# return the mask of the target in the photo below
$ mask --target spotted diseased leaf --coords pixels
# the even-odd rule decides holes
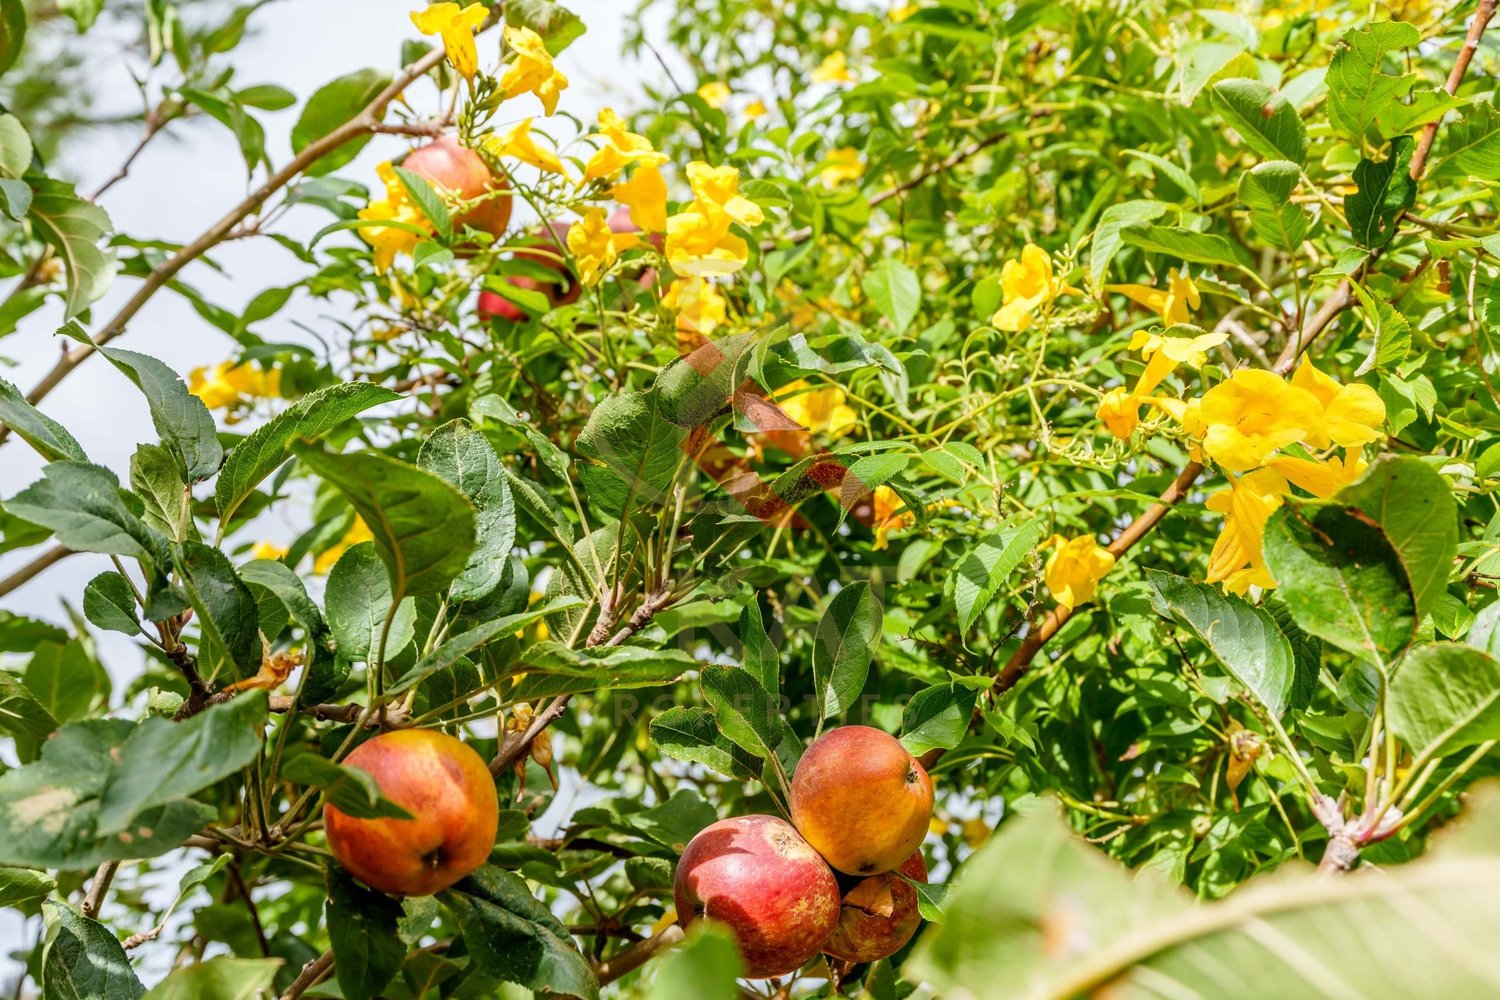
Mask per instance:
[[[1262,156],[1272,160],[1290,161],[1299,166],[1305,161],[1308,143],[1306,129],[1296,110],[1284,97],[1256,79],[1227,79],[1214,84],[1211,89],[1215,106],[1248,146]]]

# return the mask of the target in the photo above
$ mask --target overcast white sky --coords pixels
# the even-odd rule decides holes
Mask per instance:
[[[237,85],[276,82],[298,95],[299,105],[279,113],[258,113],[266,128],[270,156],[279,164],[291,156],[286,140],[303,100],[325,81],[366,66],[394,68],[402,40],[417,37],[407,14],[422,5],[403,0],[306,0],[269,4],[251,18],[254,31],[233,55]],[[117,229],[135,236],[188,242],[244,196],[249,188],[239,149],[227,129],[205,118],[157,139],[137,160],[129,177],[109,190],[101,200]],[[634,0],[574,0],[568,5],[583,18],[589,30],[557,60],[572,82],[559,107],[589,122],[601,106],[639,107],[644,82],[661,83],[665,74],[651,57],[640,63],[621,54],[627,26],[636,16]],[[112,467],[125,481],[130,456],[139,442],[156,440],[143,398],[115,371],[95,357],[62,383],[42,404],[42,409],[69,427],[94,462]],[[181,297],[164,290],[150,301],[116,345],[162,357],[185,377],[192,368],[224,360],[236,345],[198,316]],[[183,276],[216,303],[235,311],[263,288],[296,280],[307,268],[271,240],[237,241],[212,252],[227,274],[194,264]],[[84,583],[110,566],[104,557],[81,555],[60,562],[3,601],[5,609],[64,623],[61,598],[79,601]],[[52,364],[58,352],[59,308],[33,313],[16,333],[0,341],[3,376],[27,390]],[[114,172],[140,135],[134,127],[99,130],[84,149],[78,143],[64,156],[82,191],[91,191]],[[256,328],[268,340],[308,341],[293,320],[331,331],[326,304],[298,295],[278,316]],[[135,93],[124,51],[101,60],[95,79],[103,109],[130,110]],[[0,449],[0,498],[12,495],[39,476],[42,460],[17,439]],[[379,136],[339,175],[375,185],[374,165],[405,147],[401,137]],[[102,648],[116,678],[133,674],[139,661],[125,636],[101,634]],[[278,229],[304,239],[331,220],[320,209],[300,208],[289,213]],[[274,512],[262,532],[284,544],[304,525],[304,511]],[[123,277],[94,309],[95,326],[103,322],[138,284]],[[29,561],[41,549],[0,556],[0,578]],[[481,60],[494,60],[497,41],[481,42]],[[534,113],[534,97],[517,98],[519,113]],[[653,15],[647,22],[662,34],[662,17]],[[417,105],[431,90],[408,94]],[[100,23],[94,34],[107,34],[111,25]]]

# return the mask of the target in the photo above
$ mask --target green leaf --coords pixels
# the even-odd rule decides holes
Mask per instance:
[[[451,241],[453,234],[453,223],[449,212],[442,198],[424,178],[401,167],[394,167],[395,172],[403,187],[424,216],[432,225],[436,233],[445,243]]]
[[[1296,674],[1292,648],[1270,613],[1233,595],[1223,594],[1215,587],[1156,570],[1147,570],[1147,581],[1152,590],[1152,602],[1158,613],[1178,623],[1206,646],[1230,675],[1276,718],[1281,718],[1288,706]]]
[[[508,0],[504,7],[505,20],[508,25],[529,27],[542,37],[549,53],[555,56],[586,32],[586,27],[582,20],[562,4],[552,0]]]
[[[183,87],[175,93],[184,103],[195,105],[209,116],[227,127],[234,134],[247,168],[247,175],[253,175],[256,168],[265,158],[265,132],[260,123],[252,116],[226,91],[212,92],[190,87]]]
[[[1443,130],[1445,158],[1451,158],[1458,168],[1475,178],[1490,181],[1500,180],[1500,113],[1491,102],[1478,102],[1468,106],[1459,119],[1447,125]]]
[[[130,467],[130,487],[141,500],[144,509],[142,518],[149,527],[170,539],[182,541],[199,537],[190,513],[191,491],[184,485],[180,462],[166,448],[151,444],[140,444],[132,456]]]
[[[88,30],[93,24],[104,7],[104,0],[58,0],[57,9],[72,18],[80,34]]]
[[[44,897],[57,888],[56,880],[44,872],[28,868],[0,867],[0,906],[13,907],[26,902]]]
[[[602,647],[576,651],[551,641],[534,644],[527,649],[525,664],[526,675],[509,695],[514,699],[532,701],[561,694],[658,686],[673,681],[700,664],[688,654],[678,649],[651,649],[638,646]]]
[[[1305,211],[1291,200],[1300,180],[1301,171],[1297,164],[1284,160],[1273,160],[1258,165],[1242,175],[1239,187],[1239,197],[1249,208],[1252,228],[1258,238],[1275,247],[1290,252],[1299,247],[1308,230],[1309,220]]]
[[[1290,161],[1298,168],[1306,159],[1308,142],[1306,130],[1295,108],[1281,95],[1259,81],[1248,79],[1227,79],[1214,84],[1211,89],[1214,105],[1250,148],[1268,159]]]
[[[299,752],[288,755],[280,770],[280,777],[291,782],[321,789],[327,801],[349,816],[358,819],[390,818],[403,819],[414,818],[407,810],[384,797],[373,775],[359,768],[340,764],[311,752]]]
[[[57,729],[58,721],[29,688],[5,671],[0,671],[0,731],[12,736],[28,737],[35,740],[44,739]]]
[[[901,743],[914,755],[921,755],[932,748],[951,749],[961,742],[969,727],[976,699],[976,691],[966,686],[951,683],[931,686],[917,692],[907,704],[903,712]]]
[[[571,548],[575,540],[575,534],[572,523],[557,501],[547,491],[532,480],[512,471],[507,466],[504,471],[511,488],[513,499],[519,509],[524,512],[554,539],[564,546]]]
[[[743,667],[773,699],[780,701],[780,663],[779,654],[766,631],[758,598],[753,594],[742,609],[738,624],[737,633],[743,647]]]
[[[920,308],[921,290],[917,274],[894,256],[885,256],[866,271],[862,279],[862,288],[882,315],[890,321],[896,333],[902,333],[908,328]]]
[[[283,563],[275,560],[253,560],[239,567],[237,573],[247,585],[263,588],[276,596],[286,607],[294,620],[301,626],[311,639],[319,639],[328,629],[317,606],[309,597],[302,579],[291,569]]]
[[[1264,534],[1264,558],[1293,619],[1305,631],[1384,668],[1396,654],[1412,641],[1416,625],[1413,591],[1398,556],[1378,526],[1363,518],[1337,508],[1312,509],[1311,517],[1294,508],[1284,508],[1271,517]]]
[[[136,727],[125,720],[105,719],[66,725],[42,745],[39,761],[0,775],[0,864],[76,870],[91,868],[107,860],[156,857],[173,849],[202,826],[214,811],[187,800],[173,801],[137,816],[131,829],[107,836],[96,829],[101,795],[115,765],[114,755]],[[148,762],[140,775],[155,783],[156,762]]]
[[[393,695],[405,692],[426,678],[456,665],[476,650],[495,640],[509,636],[554,613],[583,605],[584,601],[574,596],[564,596],[542,602],[523,612],[494,619],[449,639],[416,662],[389,690]]]
[[[23,49],[27,26],[27,20],[25,4],[20,2],[0,2],[0,75],[8,70],[15,62]]]
[[[697,921],[687,934],[685,942],[655,963],[655,974],[648,989],[644,986],[638,996],[652,1000],[735,1000],[741,995],[735,980],[745,973],[745,966],[733,937],[726,928],[708,921]]]
[[[678,472],[689,460],[683,448],[688,433],[658,413],[655,391],[610,394],[595,409],[575,442],[578,453],[598,464],[578,467],[591,500],[616,517],[645,504],[657,505],[665,503]]]
[[[863,690],[874,654],[882,636],[882,611],[880,602],[865,581],[857,581],[841,589],[828,604],[815,631],[812,658],[816,702],[820,719],[826,719],[840,714],[856,703]]]
[[[1167,206],[1162,202],[1151,200],[1133,200],[1110,206],[1102,212],[1091,245],[1089,271],[1091,287],[1096,290],[1102,289],[1110,264],[1124,242],[1122,234],[1125,229],[1160,218],[1165,213]],[[981,311],[981,315],[988,317],[994,310]]]
[[[348,1000],[369,1000],[379,995],[400,970],[406,955],[406,946],[397,934],[397,924],[402,915],[401,904],[387,896],[361,887],[335,866],[330,865],[327,880],[328,893],[325,910],[329,938],[334,956],[334,968],[342,996]]]
[[[713,711],[719,730],[734,743],[758,757],[770,759],[783,736],[780,720],[779,705],[750,673],[737,667],[714,665],[703,669],[700,679],[705,699]]]
[[[342,492],[372,531],[375,545],[387,569],[393,594],[408,596],[441,593],[464,570],[475,543],[475,510],[466,497],[439,477],[374,451],[336,455],[302,447],[297,454],[315,473]]]
[[[23,680],[27,688],[47,711],[60,722],[69,722],[89,716],[97,704],[107,702],[110,685],[109,677],[81,639],[69,639],[65,641],[49,641],[38,644],[27,667]]]
[[[126,578],[112,570],[98,575],[86,585],[83,595],[83,611],[86,618],[98,628],[134,635],[142,632],[137,616],[135,597]]]
[[[516,517],[514,500],[499,457],[490,442],[466,420],[458,419],[439,426],[422,445],[417,465],[449,482],[467,497],[476,510],[476,544],[464,570],[452,584],[451,595],[456,601],[475,601],[486,597],[500,585],[516,536]]]
[[[1417,647],[1404,659],[1391,679],[1387,707],[1392,732],[1414,753],[1430,754],[1434,760],[1483,742],[1500,739],[1500,661],[1475,648],[1461,643],[1435,643]]]
[[[101,795],[97,830],[102,834],[116,834],[137,826],[142,815],[157,807],[184,800],[244,767],[260,753],[267,713],[267,697],[262,690],[242,693],[227,702],[211,706],[181,722],[172,722],[152,715],[141,722],[113,755],[116,761]]]
[[[649,737],[660,752],[674,759],[702,764],[732,778],[743,780],[758,778],[761,770],[757,759],[722,734],[712,712],[702,707],[673,706],[653,718],[649,725]]]
[[[157,358],[131,351],[100,346],[96,350],[132,381],[146,398],[154,426],[166,448],[179,460],[185,483],[192,483],[214,475],[223,460],[223,451],[218,439],[214,420],[201,399],[190,393],[177,373]],[[81,326],[75,322],[66,325],[58,331],[84,344],[93,343]]]
[[[60,544],[76,551],[96,552],[136,558],[149,565],[158,565],[166,560],[166,540],[150,529],[125,504],[113,473],[96,465],[71,461],[57,461],[45,466],[42,478],[5,503],[10,514],[52,530]]]
[[[1376,461],[1358,482],[1343,489],[1334,500],[1355,507],[1377,523],[1397,555],[1413,590],[1416,614],[1419,619],[1429,614],[1444,594],[1457,557],[1459,511],[1448,482],[1431,464],[1411,456],[1388,456]]]
[[[1121,229],[1121,237],[1126,244],[1179,259],[1188,262],[1219,266],[1248,267],[1249,263],[1244,251],[1228,240],[1215,234],[1199,232],[1185,228],[1149,225],[1136,225]]]
[[[346,660],[371,663],[379,650],[387,616],[392,616],[384,650],[388,660],[403,649],[413,640],[415,632],[415,608],[412,599],[403,599],[393,616],[390,611],[394,597],[388,575],[371,542],[362,542],[347,548],[329,573],[325,599],[328,623],[336,642],[339,655]]]
[[[1263,1000],[1267,997],[1398,997],[1423,1000],[1492,995],[1500,986],[1500,973],[1474,956],[1488,955],[1500,897],[1500,823],[1491,797],[1472,809],[1463,827],[1411,864],[1392,865],[1377,878],[1320,878],[1308,866],[1253,881],[1220,902],[1202,904],[1149,867],[1133,872],[1075,836],[1052,807],[1009,821],[967,864],[946,900],[947,919],[924,934],[902,968],[903,978],[922,981],[944,997],[1020,997],[1049,1000],[1105,995],[1124,1000],[1165,997],[1211,997],[1215,1000]],[[1413,961],[1413,955],[1448,955],[1445,961]],[[1065,945],[1057,937],[1060,919],[1068,931]]]
[[[1395,236],[1401,216],[1415,203],[1416,184],[1409,174],[1414,147],[1413,140],[1405,135],[1392,140],[1390,154],[1379,163],[1364,158],[1353,170],[1353,179],[1359,190],[1345,199],[1345,211],[1354,241],[1369,249],[1381,249]]]
[[[33,144],[25,128],[17,117],[10,114],[0,114],[0,177],[18,180],[31,168],[34,154]],[[3,44],[4,25],[0,23],[0,44]],[[27,184],[27,203],[30,203],[30,188]],[[6,4],[7,12],[11,5]],[[0,15],[1,22],[5,15]]]
[[[0,178],[0,203],[6,216],[15,221],[23,221],[29,211],[32,200],[31,188],[26,182],[19,180]]]
[[[1414,25],[1393,21],[1371,23],[1366,30],[1350,30],[1341,38],[1327,72],[1329,122],[1357,142],[1376,142],[1396,136],[1443,114],[1451,105],[1445,93],[1426,88],[1412,92],[1421,75],[1414,73],[1392,75],[1382,72],[1386,64],[1401,65],[1400,51],[1419,45],[1421,33]]]
[[[48,899],[42,906],[46,932],[42,948],[40,981],[43,995],[48,1000],[135,1000],[145,993],[120,942],[106,926],[79,913],[66,903]]]
[[[998,531],[980,538],[961,557],[952,574],[953,599],[960,631],[966,633],[990,603],[999,587],[1027,554],[1033,550],[1042,533],[1041,522],[1033,517],[1019,522],[1011,522]]]
[[[398,394],[372,383],[355,382],[327,387],[308,394],[256,430],[233,448],[223,465],[216,483],[215,500],[221,523],[227,524],[235,512],[261,481],[289,457],[293,441],[315,442],[336,426],[370,407],[401,398]]]
[[[209,642],[200,644],[198,653],[201,667],[212,661],[211,673],[216,673],[219,664],[208,657],[222,654],[240,677],[252,676],[258,671],[263,655],[259,631],[259,610],[254,595],[240,578],[226,556],[219,550],[197,542],[182,542],[178,564],[182,585],[195,612],[198,625]]]
[[[1412,339],[1410,322],[1385,299],[1371,294],[1357,282],[1350,282],[1350,288],[1360,301],[1366,325],[1371,334],[1372,346],[1370,353],[1355,372],[1356,377],[1374,369],[1386,371],[1404,362],[1410,354]]]
[[[488,976],[521,985],[538,993],[555,993],[587,1000],[598,1000],[598,980],[566,930],[549,909],[532,896],[525,882],[515,875],[488,864],[438,896],[455,918],[474,967]]]
[[[277,974],[283,963],[281,959],[252,959],[221,956],[174,969],[167,977],[145,994],[145,1000],[256,1000],[267,995]]]
[[[104,210],[78,196],[71,184],[43,177],[34,184],[30,217],[42,239],[52,248],[63,267],[67,285],[64,320],[71,320],[104,295],[118,270],[114,252],[99,246],[113,227]]]
[[[0,378],[0,424],[7,427],[49,461],[68,460],[88,462],[86,454],[74,437],[61,425],[32,406],[14,384]]]
[[[945,921],[946,915],[943,906],[949,886],[944,884],[934,884],[922,882],[908,881],[917,894],[919,913],[923,920],[940,924]]]
[[[336,79],[315,91],[305,105],[291,133],[293,153],[300,153],[315,141],[329,134],[359,113],[391,83],[389,73],[372,69],[363,69]],[[310,176],[323,176],[351,162],[374,134],[363,130],[359,135],[326,153],[312,164],[306,172]]]

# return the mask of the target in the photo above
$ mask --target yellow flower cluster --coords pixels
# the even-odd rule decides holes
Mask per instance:
[[[412,12],[410,17],[417,30],[426,35],[439,35],[443,43],[446,57],[453,69],[471,82],[478,69],[478,55],[474,35],[475,30],[488,18],[489,10],[477,2],[466,7],[454,2],[438,2],[419,12]]]
[[[740,175],[737,169],[731,166],[714,167],[702,161],[694,161],[687,166],[687,177],[694,198],[690,205],[667,220],[665,253],[674,271],[685,275],[732,274],[743,268],[748,261],[749,249],[745,240],[730,230],[734,224],[749,228],[760,225],[764,220],[763,212],[756,203],[739,194]]]
[[[1098,584],[1115,565],[1115,556],[1102,546],[1090,535],[1067,538],[1059,534],[1055,534],[1041,545],[1042,550],[1054,549],[1045,566],[1044,579],[1049,591],[1058,604],[1070,610],[1091,600]]]
[[[1208,499],[1208,508],[1225,515],[1225,525],[1210,555],[1207,580],[1240,594],[1252,586],[1271,587],[1275,585],[1262,557],[1262,536],[1266,522],[1294,485],[1325,500],[1359,477],[1365,468],[1361,447],[1380,438],[1386,408],[1374,389],[1361,383],[1341,384],[1305,359],[1289,380],[1263,370],[1239,370],[1203,395],[1192,418],[1201,435],[1203,451],[1225,472],[1231,486]],[[1279,453],[1293,444],[1303,445],[1311,458]],[[1327,453],[1336,447],[1344,450],[1343,456]]]
[[[1078,295],[1078,291],[1055,276],[1052,262],[1046,251],[1033,244],[1026,244],[1018,259],[1005,261],[1001,273],[1002,304],[990,320],[995,329],[1007,332],[1021,332],[1030,328],[1038,314],[1046,310],[1057,296],[1066,293]]]
[[[275,369],[264,371],[247,363],[225,362],[211,367],[198,367],[189,372],[188,391],[200,398],[208,409],[228,409],[250,399],[276,397],[280,395],[280,371]]]

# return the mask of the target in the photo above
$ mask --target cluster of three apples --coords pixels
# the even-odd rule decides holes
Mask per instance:
[[[868,726],[847,726],[832,730],[811,743],[795,767],[790,793],[791,823],[767,814],[729,818],[706,827],[687,845],[677,867],[674,892],[679,921],[685,926],[703,917],[721,923],[734,935],[751,978],[777,977],[796,971],[821,952],[848,962],[870,962],[894,954],[910,940],[920,922],[915,882],[926,882],[927,871],[920,848],[930,823],[933,800],[932,781],[920,763],[893,736]]]

